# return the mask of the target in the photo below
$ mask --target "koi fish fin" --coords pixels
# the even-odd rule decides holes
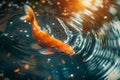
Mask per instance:
[[[34,49],[38,50],[39,49],[42,47],[37,43],[33,43],[32,45],[31,43],[31,48]]]
[[[31,17],[30,19],[29,15],[24,15],[26,16],[23,16],[19,19],[29,21],[31,22]]]
[[[36,19],[33,11],[31,7],[27,5],[24,5],[24,7],[26,15],[21,17],[20,19],[23,20],[29,21],[33,23],[34,25],[38,26],[38,23]]]
[[[53,48],[48,48],[43,51],[41,51],[41,54],[46,55],[50,55],[55,53]]]
[[[27,5],[24,5],[24,7],[26,15],[21,17],[20,19],[22,20],[31,21],[32,22],[33,21],[35,17],[34,18],[34,13],[32,9],[32,8]]]

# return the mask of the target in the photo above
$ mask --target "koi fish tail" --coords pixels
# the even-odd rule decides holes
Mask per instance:
[[[32,24],[36,24],[38,27],[38,23],[36,19],[33,11],[31,7],[27,5],[24,5],[24,7],[26,15],[21,17],[21,18],[19,19],[24,20],[31,22]]]

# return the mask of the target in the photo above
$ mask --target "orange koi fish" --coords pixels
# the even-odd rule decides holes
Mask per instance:
[[[34,39],[38,42],[40,46],[44,46],[48,48],[57,48],[59,50],[71,55],[72,54],[76,53],[75,52],[72,48],[72,47],[58,39],[55,38],[49,35],[47,31],[42,31],[39,26],[38,23],[38,22],[31,7],[30,7],[27,5],[24,6],[26,15],[21,17],[20,19],[23,20],[30,21],[32,25],[32,32]]]

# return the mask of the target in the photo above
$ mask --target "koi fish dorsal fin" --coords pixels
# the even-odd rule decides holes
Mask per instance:
[[[33,21],[35,18],[34,13],[31,7],[27,5],[24,5],[24,7],[26,15],[21,17],[21,18],[19,19],[28,21],[33,22]]]

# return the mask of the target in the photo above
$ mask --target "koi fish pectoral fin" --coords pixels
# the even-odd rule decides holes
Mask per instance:
[[[31,43],[31,48],[37,50],[41,49],[41,46],[37,43],[33,43],[32,45]]]
[[[44,55],[51,55],[55,53],[54,49],[52,48],[46,48],[48,49],[44,49],[43,51],[39,52]]]

